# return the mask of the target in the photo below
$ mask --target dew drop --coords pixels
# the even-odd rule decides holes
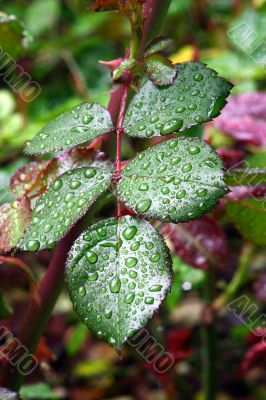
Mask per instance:
[[[84,297],[86,294],[86,290],[84,286],[79,287],[79,290],[78,290],[80,297]]]
[[[192,145],[192,147],[191,145],[188,149],[188,152],[193,155],[194,154],[198,154],[200,152],[200,148],[197,146]]]
[[[150,257],[150,261],[153,262],[157,262],[160,258],[160,253],[156,253]]]
[[[193,78],[195,81],[201,81],[203,79],[203,75],[200,73],[198,73],[194,75]]]
[[[183,189],[179,190],[176,194],[176,198],[179,199],[185,198],[183,197],[186,195],[186,191]]]
[[[198,189],[196,192],[197,196],[199,197],[203,197],[207,194],[208,190],[204,188],[200,188],[202,189]]]
[[[72,181],[70,184],[70,188],[74,190],[81,186],[81,183],[78,181]]]
[[[54,190],[58,190],[62,187],[63,183],[61,179],[59,179],[55,181],[52,185],[52,186]]]
[[[91,178],[96,175],[96,170],[93,168],[89,167],[89,169],[88,167],[84,173],[84,177],[87,178]]]
[[[95,264],[97,262],[98,258],[97,254],[96,253],[92,251],[88,251],[86,254],[86,256],[85,256],[87,261],[90,263]]]
[[[141,201],[137,204],[136,208],[137,212],[142,213],[147,212],[149,209],[152,203],[153,202],[149,199]]]
[[[152,292],[156,292],[161,291],[162,287],[162,285],[154,285],[152,286],[148,289]]]
[[[125,303],[127,304],[131,304],[133,301],[135,297],[135,295],[132,291],[132,293],[127,294],[125,298]]]
[[[163,126],[161,130],[161,135],[166,135],[172,133],[173,131],[177,131],[180,130],[183,124],[183,120],[178,118],[179,119],[174,119],[170,121],[169,121],[165,124]]]
[[[40,242],[37,240],[30,240],[28,241],[26,246],[28,250],[32,252],[37,251],[40,247]]]
[[[82,121],[84,124],[88,124],[93,120],[93,116],[88,115],[84,115],[82,119]]]
[[[150,188],[149,187],[146,183],[142,183],[144,184],[139,185],[138,189],[140,190],[138,191],[146,191]]]
[[[96,281],[98,278],[98,272],[95,271],[95,272],[88,273],[88,280],[91,281]]]
[[[133,257],[130,257],[126,259],[125,263],[127,267],[132,268],[136,265],[138,261],[137,258]]]
[[[110,319],[112,315],[112,311],[107,308],[105,308],[104,312],[104,316],[108,319]]]
[[[110,282],[109,286],[112,293],[118,293],[120,290],[121,286],[121,282],[119,277],[117,276]]]
[[[131,240],[136,235],[137,231],[138,231],[136,226],[130,226],[125,229],[124,229],[122,233],[123,237],[127,240]]]
[[[145,301],[144,299],[145,304],[148,304],[149,305],[154,303],[154,298],[150,296],[145,297]]]

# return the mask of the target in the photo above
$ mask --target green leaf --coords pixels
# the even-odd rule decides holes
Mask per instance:
[[[46,0],[45,2],[42,0],[35,0],[25,8],[25,22],[26,26],[30,33],[36,37],[45,31],[53,28],[58,19],[60,15],[60,2],[57,0]],[[45,18],[42,17],[45,15]]]
[[[261,246],[266,245],[266,214],[265,199],[246,198],[235,202],[229,202],[226,207],[227,212],[229,216],[242,236],[249,240],[256,245]]]
[[[25,151],[29,154],[43,154],[65,149],[85,142],[96,137],[106,133],[111,130],[113,126],[110,115],[106,108],[96,103],[84,103],[62,114],[47,124],[35,137],[32,141],[28,142]]]
[[[17,58],[24,50],[27,46],[28,42],[28,36],[24,29],[23,25],[17,19],[14,15],[8,15],[0,11],[0,53],[1,55],[5,53],[8,57],[5,57],[5,61],[9,58],[9,69],[12,62],[12,58]]]
[[[164,86],[172,84],[176,76],[177,71],[170,60],[163,56],[159,54],[153,54],[145,58],[145,71],[149,79],[159,86]]]
[[[22,236],[31,219],[31,210],[29,201],[25,196],[19,200],[15,201],[11,203],[3,204],[0,208],[0,253],[5,253],[9,251],[16,246],[19,240]]]
[[[187,138],[181,137],[163,142],[146,150],[133,159],[127,167],[122,171],[123,177],[118,184],[118,190],[120,198],[129,207],[138,213],[154,219],[176,222],[183,222],[194,219],[211,210],[220,198],[227,192],[223,180],[222,161],[209,145],[195,138]]]
[[[75,243],[69,254],[66,271],[66,278],[69,292],[75,310],[82,321],[91,331],[118,348],[137,330],[142,327],[158,308],[170,287],[171,279],[171,261],[169,251],[161,236],[154,227],[147,222],[130,216],[122,217],[119,224],[115,218],[100,221],[89,228]]]
[[[174,43],[174,40],[170,38],[161,36],[155,38],[146,46],[144,54],[146,56],[159,52],[170,46]]]
[[[52,183],[44,194],[39,198],[33,211],[33,218],[23,238],[19,244],[19,249],[33,251],[53,248],[58,241],[68,232],[71,227],[87,210],[99,196],[102,193],[110,186],[110,179],[112,175],[112,166],[108,163],[102,163],[102,168],[90,167],[84,167],[75,169],[67,172],[62,175]]]
[[[259,185],[266,184],[266,168],[252,168],[250,169],[234,169],[230,170],[225,173],[225,181],[227,185],[232,186],[240,186],[244,185],[246,186]]]
[[[217,73],[198,62],[187,62],[180,64],[176,64],[177,73],[177,77],[172,85],[161,89],[149,81],[143,85],[139,91],[134,97],[128,108],[124,123],[125,131],[129,136],[150,137],[164,135],[177,131],[183,130],[192,126],[208,121],[217,116],[222,108],[226,103],[226,97],[229,95],[232,85],[217,75]]]
[[[47,384],[43,383],[38,383],[36,384],[26,385],[21,388],[20,393],[23,397],[24,400],[32,400],[30,399],[36,400],[34,399],[43,400],[58,400],[62,398],[61,396],[54,393]]]
[[[81,323],[78,323],[74,328],[67,340],[66,347],[67,356],[72,357],[77,354],[81,347],[84,343],[88,336],[88,331],[86,327]]]

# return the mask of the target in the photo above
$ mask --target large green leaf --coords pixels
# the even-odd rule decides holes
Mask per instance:
[[[96,334],[118,348],[138,329],[143,326],[158,308],[170,287],[171,279],[171,261],[168,248],[162,238],[153,226],[147,222],[130,216],[121,217],[120,225],[115,217],[101,221],[95,224],[76,241],[69,254],[66,272],[67,285],[75,310],[83,322]]]
[[[239,232],[247,239],[253,243],[257,245],[264,246],[266,245],[266,214],[265,199],[246,198],[235,202],[228,202],[226,209],[229,216],[234,223]]]
[[[85,142],[98,136],[106,133],[111,130],[113,126],[110,115],[106,108],[98,104],[92,103],[84,103],[62,114],[50,122],[34,137],[32,141],[28,142],[26,148],[26,153],[31,154],[42,154],[65,149]]]
[[[33,211],[33,218],[23,238],[19,244],[19,247],[24,250],[35,251],[54,247],[57,241],[61,239],[68,231],[75,222],[81,217],[97,198],[101,194],[109,187],[112,174],[112,169],[111,165],[107,163],[103,163],[101,168],[91,167],[84,167],[75,169],[67,172],[62,175],[52,183],[44,194],[39,198]]]
[[[222,108],[226,103],[226,97],[229,95],[232,85],[217,75],[217,73],[198,62],[184,62],[186,63],[176,65],[177,71],[177,77],[171,86],[163,88],[159,88],[150,81],[144,84],[135,96],[130,104],[126,114],[124,123],[125,131],[129,136],[150,137],[164,135],[171,133],[175,131],[180,131],[195,125],[208,121],[217,116]]]
[[[25,31],[23,25],[17,19],[14,15],[8,15],[4,13],[0,12],[0,52],[1,56],[6,52],[4,66],[8,59],[9,63],[7,69],[10,68],[13,61],[12,58],[18,57],[24,50],[27,45],[28,41],[28,35]]]
[[[121,200],[129,207],[138,213],[148,217],[166,221],[181,222],[196,218],[209,211],[214,207],[219,198],[227,192],[223,180],[222,161],[209,145],[194,138],[179,138],[166,141],[150,148],[141,153],[122,171],[123,177],[119,182],[118,189]]]
[[[0,208],[0,253],[5,253],[9,251],[17,245],[17,243],[22,236],[31,219],[31,214],[30,201],[25,197],[11,203],[3,204]]]

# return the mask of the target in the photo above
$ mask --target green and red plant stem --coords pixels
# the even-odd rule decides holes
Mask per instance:
[[[243,247],[241,251],[237,268],[233,277],[231,281],[227,286],[224,292],[215,300],[213,305],[215,310],[217,311],[228,304],[234,297],[238,292],[247,280],[248,276],[248,272],[251,260],[254,250],[254,245],[248,242],[246,242]]]
[[[30,300],[27,310],[23,319],[17,336],[21,343],[28,348],[29,352],[33,353],[44,331],[56,302],[64,286],[64,271],[67,254],[78,234],[80,224],[78,223],[69,233],[66,237],[61,240],[49,265],[46,273],[39,286],[40,302],[38,305],[34,299]],[[163,2],[159,0],[147,0],[147,12],[141,44],[141,49],[144,49],[146,43],[150,40],[152,36],[160,33],[161,27],[168,10],[171,0],[166,0]],[[19,390],[25,377],[14,367],[7,361],[3,366],[3,373],[1,378],[0,385],[16,391]],[[108,109],[114,122],[117,120],[117,115],[120,109],[121,102],[124,92],[124,88],[121,84],[112,94],[109,102]]]

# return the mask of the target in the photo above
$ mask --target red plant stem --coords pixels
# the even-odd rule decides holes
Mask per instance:
[[[123,92],[121,100],[120,108],[116,132],[117,132],[116,153],[116,169],[115,173],[116,177],[116,181],[119,181],[121,178],[121,144],[122,136],[124,131],[123,126],[125,114],[129,88],[129,83],[125,83],[124,85],[123,83]],[[120,219],[121,215],[121,203],[118,197],[117,198],[117,218]]]

